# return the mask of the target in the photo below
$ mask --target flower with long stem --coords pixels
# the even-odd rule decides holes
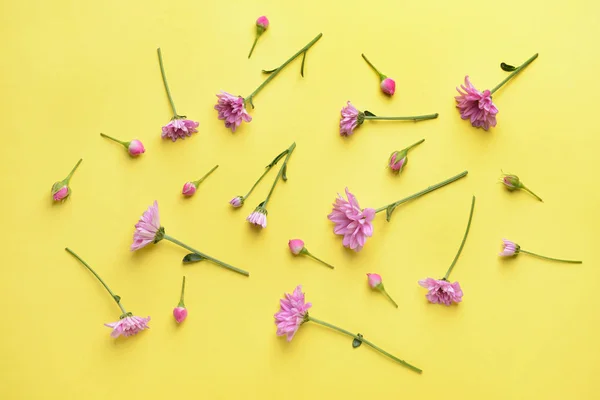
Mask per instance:
[[[425,115],[411,116],[378,116],[369,111],[360,111],[354,107],[350,101],[348,101],[347,106],[342,108],[341,113],[341,117],[339,125],[340,127],[340,135],[345,136],[351,136],[356,128],[363,124],[365,120],[376,120],[399,121],[419,121],[433,119],[437,118],[439,114],[437,113]]]
[[[516,255],[522,253],[528,254],[542,259],[559,262],[566,263],[577,264],[581,264],[583,261],[574,260],[570,260],[554,258],[542,255],[525,250],[524,250],[517,244],[513,242],[503,238],[503,249],[499,256],[504,257],[511,257]]]
[[[334,266],[326,262],[315,256],[311,253],[308,250],[305,246],[304,241],[300,239],[290,239],[288,243],[289,248],[293,255],[305,255],[323,264],[332,269],[334,269]]]
[[[537,195],[524,185],[520,180],[518,176],[510,174],[503,174],[501,181],[506,188],[510,191],[523,190],[527,192],[533,196],[541,202],[544,201]]]
[[[398,309],[398,305],[392,298],[388,293],[385,288],[382,281],[382,277],[378,274],[374,273],[367,273],[368,281],[369,286],[373,289],[375,289],[379,291],[384,294],[393,305]]]
[[[372,70],[378,74],[380,81],[380,87],[383,93],[388,94],[386,95],[392,96],[395,92],[396,86],[395,81],[379,71],[367,58],[363,53],[362,56],[363,58],[371,68]]]
[[[183,277],[181,289],[180,300],[178,304],[178,306],[173,309],[173,315],[177,323],[181,323],[182,322],[187,318],[188,312],[184,302],[184,296],[186,279],[184,275]]]
[[[121,310],[120,320],[112,323],[106,323],[105,326],[112,328],[111,337],[116,338],[122,335],[126,337],[134,335],[141,331],[149,328],[147,323],[151,320],[149,316],[146,318],[135,316],[130,312],[126,311],[121,302],[121,297],[115,294],[97,273],[81,258],[69,248],[65,248],[66,251],[72,255],[90,271],[99,281],[109,293]]]
[[[419,285],[429,290],[426,296],[431,303],[442,304],[449,306],[453,303],[458,303],[462,301],[463,292],[458,282],[450,283],[448,279],[464,247],[471,225],[475,203],[475,196],[473,196],[471,206],[468,223],[462,241],[455,257],[443,278],[438,280],[432,278],[428,278],[418,281]]]
[[[72,177],[74,173],[82,161],[82,159],[80,159],[73,168],[66,178],[61,181],[58,181],[54,183],[51,189],[51,193],[52,197],[55,202],[61,201],[67,198],[71,194],[71,190],[69,184]]]
[[[265,81],[261,84],[247,97],[236,96],[224,91],[217,95],[218,101],[214,108],[218,113],[218,119],[225,121],[225,127],[231,129],[234,133],[242,122],[251,122],[252,118],[247,112],[246,107],[247,102],[254,109],[253,98],[291,62],[302,54],[304,55],[301,67],[301,75],[303,76],[305,58],[308,50],[322,37],[322,32],[281,65],[277,68],[267,71],[263,70],[263,73],[270,74]]]
[[[417,146],[425,141],[425,139],[421,139],[421,140],[407,147],[402,150],[392,152],[390,156],[388,161],[388,165],[391,170],[396,173],[400,173],[406,165],[408,161],[407,157],[409,150]]]
[[[145,149],[141,141],[135,139],[131,141],[125,142],[126,141],[121,141],[113,137],[107,135],[103,133],[100,133],[101,136],[108,139],[120,144],[124,146],[130,156],[135,157],[145,152]]]
[[[166,93],[171,106],[173,116],[168,124],[162,127],[162,138],[169,138],[174,142],[178,139],[184,139],[192,134],[197,132],[198,122],[190,120],[184,115],[178,115],[167,80],[163,62],[162,53],[160,47],[157,50],[161,74]]]
[[[193,253],[184,256],[184,262],[194,262],[206,260],[210,261],[220,266],[243,275],[249,276],[248,272],[221,261],[205,254],[189,246],[170,236],[165,233],[165,228],[161,226],[157,201],[153,201],[155,202],[143,213],[135,227],[133,242],[131,246],[131,251],[136,251],[152,243],[156,244],[164,239],[176,244]]]
[[[280,179],[287,182],[287,165],[296,145],[295,141],[291,146],[275,158],[272,164],[276,163],[280,159],[285,156],[285,158],[281,167],[265,200],[259,204],[251,214],[247,217],[247,221],[251,224],[265,229],[267,225],[267,213],[268,215],[267,207],[275,188]]]
[[[324,326],[353,338],[353,347],[358,347],[363,343],[400,364],[420,374],[422,370],[380,348],[370,341],[366,339],[360,334],[354,334],[346,330],[326,322],[313,317],[309,315],[308,311],[313,305],[305,302],[305,296],[302,290],[302,286],[299,284],[291,294],[286,293],[280,301],[280,309],[274,316],[278,336],[287,336],[287,342],[291,341],[301,325],[307,322],[312,322],[316,324]]]
[[[248,55],[248,59],[250,58],[258,41],[258,40],[262,34],[266,31],[269,25],[269,21],[267,17],[265,16],[260,16],[256,21],[256,36],[250,51]]]
[[[195,181],[186,182],[183,187],[182,192],[183,196],[191,196],[195,194],[198,187],[207,177],[219,167],[219,165],[216,165],[208,172],[202,177],[199,179]]]

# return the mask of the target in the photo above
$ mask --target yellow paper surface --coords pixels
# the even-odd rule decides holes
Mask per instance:
[[[600,142],[596,120],[600,59],[597,50],[599,4],[591,1],[560,3],[541,1],[304,1],[300,2],[100,1],[5,1],[0,11],[2,142],[0,148],[2,177],[0,298],[3,311],[0,338],[0,399],[202,398],[207,399],[399,398],[412,399],[595,399],[600,361],[598,279],[598,222],[597,150]],[[397,209],[390,224],[379,214],[374,222],[375,234],[359,254],[344,249],[326,217],[337,192],[349,186],[364,207],[379,207],[466,170],[470,172],[465,179]],[[364,346],[353,350],[349,338],[315,325],[304,325],[290,344],[275,335],[273,320],[280,296],[302,283],[314,316],[357,333],[424,370],[420,376]],[[516,66],[538,51],[539,58],[493,97],[499,110],[497,127],[485,133],[460,119],[453,96],[467,73],[478,89],[492,88],[508,74],[498,67],[502,61]],[[165,241],[133,254],[129,250],[135,221],[156,198],[166,232],[198,249],[251,272],[249,279],[209,264],[181,265],[184,250]],[[266,78],[260,71],[277,67],[321,31],[324,37],[308,52],[303,79],[298,58],[257,95],[251,121],[234,134],[224,128],[213,107],[220,89],[246,96]],[[288,167],[288,182],[278,184],[269,206],[269,228],[258,233],[244,219],[267,193],[276,172],[272,172],[241,209],[233,210],[226,202],[247,191],[269,161],[294,141],[298,144]],[[428,304],[418,279],[443,276],[461,242],[473,193],[478,197],[471,232],[451,279],[459,281],[465,291],[462,304],[450,307]],[[96,269],[133,313],[152,317],[150,330],[132,338],[113,340],[103,323],[118,320],[119,310],[93,276],[63,250],[69,245]],[[339,112],[348,100],[379,115],[441,114],[437,120],[418,123],[367,122],[349,139],[338,135]],[[160,129],[171,117],[157,62],[156,47],[162,47],[167,73],[178,111],[200,122],[199,133],[176,143],[160,139]],[[516,241],[526,249],[556,257],[584,259],[583,265],[554,264],[523,255],[511,261],[497,258],[503,236]],[[64,204],[52,205],[49,192],[53,182],[64,178],[79,158],[84,160],[71,182],[72,195]],[[410,153],[408,166],[399,177],[385,169],[388,155],[422,138],[426,141]],[[546,202],[540,203],[526,193],[509,193],[497,182],[501,171],[515,173]],[[334,270],[288,253],[287,239],[303,238],[311,252],[337,266]],[[120,146],[98,136],[101,131],[124,140],[141,139],[147,148],[143,156],[131,160]],[[393,99],[380,93],[377,78],[360,57],[362,52],[398,85]],[[188,320],[178,327],[172,317],[184,273],[187,277]],[[367,286],[366,272],[379,272],[398,309]],[[254,20],[263,13],[272,21],[250,60],[246,57],[254,38]],[[221,165],[189,200],[180,195],[184,182],[197,179],[216,164]]]

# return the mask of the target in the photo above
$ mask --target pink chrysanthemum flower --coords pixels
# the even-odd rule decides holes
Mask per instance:
[[[252,117],[247,112],[245,108],[245,101],[243,97],[233,95],[229,93],[222,91],[221,94],[217,94],[218,102],[213,108],[218,111],[218,120],[225,120],[225,127],[230,129],[234,133],[241,124],[243,120],[248,123],[252,121]]]
[[[346,187],[347,202],[340,194],[334,203],[332,212],[328,215],[328,219],[335,223],[334,233],[340,235],[344,235],[343,244],[344,246],[358,252],[362,249],[366,241],[367,237],[371,237],[373,233],[373,227],[371,222],[375,216],[375,210],[371,208],[361,209],[355,196]]]
[[[453,302],[458,303],[462,301],[463,292],[458,282],[451,283],[445,280],[438,280],[431,278],[427,278],[418,282],[420,286],[425,287],[428,291],[426,297],[431,303],[438,304],[444,304],[449,307]]]
[[[477,90],[471,83],[468,76],[465,77],[465,84],[460,86],[463,91],[457,88],[460,95],[455,97],[456,102],[460,112],[462,119],[469,119],[473,127],[483,127],[484,130],[488,130],[491,127],[495,127],[497,123],[496,118],[498,110],[492,101],[491,91],[485,90],[483,93]]]
[[[186,135],[188,138],[193,133],[199,132],[195,129],[199,126],[199,123],[191,120],[178,118],[173,118],[167,125],[162,127],[162,138],[170,138],[174,142],[178,139],[185,139]]]
[[[507,257],[513,256],[518,253],[520,249],[519,245],[513,242],[506,239],[503,239],[503,249],[501,253],[500,252],[498,256]]]
[[[149,329],[148,324],[150,317],[145,318],[136,316],[127,316],[116,322],[103,324],[113,329],[111,333],[111,337],[116,338],[122,335],[126,337],[134,335],[146,329]]]
[[[248,222],[255,226],[259,226],[262,228],[266,228],[267,224],[267,210],[262,207],[258,206],[247,218]]]
[[[352,135],[355,128],[356,128],[364,122],[364,114],[358,110],[348,101],[346,106],[341,110],[340,131],[340,135],[344,136],[348,136]]]
[[[160,222],[158,206],[156,199],[151,207],[147,209],[140,218],[138,222],[135,226],[135,230],[133,240],[131,247],[131,251],[139,250],[151,243],[156,242],[161,239],[164,234],[164,228],[161,227]]]
[[[285,298],[280,300],[280,309],[274,316],[278,336],[287,336],[287,342],[291,341],[299,328],[303,323],[307,321],[308,310],[313,305],[309,302],[305,304],[305,296],[302,290],[302,286],[298,285],[292,294],[285,294]]]

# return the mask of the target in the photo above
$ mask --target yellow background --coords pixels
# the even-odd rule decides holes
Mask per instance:
[[[539,1],[304,1],[300,2],[100,1],[3,1],[1,12],[2,206],[0,290],[3,311],[0,338],[0,399],[207,398],[211,399],[392,398],[429,399],[596,399],[600,357],[598,298],[598,248],[597,123],[599,3],[591,1],[555,2]],[[336,194],[349,186],[364,207],[379,207],[467,169],[469,177],[396,210],[391,223],[377,215],[374,236],[359,254],[344,249],[326,217]],[[425,370],[421,376],[386,359],[365,346],[353,351],[350,338],[308,323],[290,344],[275,335],[273,320],[280,296],[302,283],[314,316],[355,332]],[[507,75],[498,67],[501,61],[518,65],[537,51],[541,57],[493,97],[499,109],[498,126],[487,133],[461,120],[452,97],[467,73],[478,89],[492,88]],[[129,249],[135,221],[156,198],[167,233],[209,254],[252,272],[249,279],[209,264],[181,265],[184,250],[166,241],[133,254]],[[265,78],[259,70],[276,67],[320,32],[325,36],[309,51],[303,80],[298,58],[256,97],[251,121],[234,134],[224,128],[213,107],[220,89],[247,96]],[[269,204],[269,228],[257,232],[243,220],[265,196],[275,174],[270,175],[240,210],[233,210],[226,202],[249,188],[267,163],[295,140],[297,145],[288,168],[289,182],[279,184]],[[461,241],[473,193],[478,196],[471,233],[451,279],[460,281],[465,294],[461,305],[449,307],[428,304],[418,279],[443,276]],[[151,329],[131,338],[112,340],[103,323],[118,319],[119,310],[98,282],[63,249],[68,245],[88,261],[123,299],[123,304],[138,315],[151,316]],[[339,112],[347,100],[381,115],[441,114],[437,120],[420,123],[366,123],[349,139],[338,135]],[[178,111],[200,122],[199,133],[176,143],[160,139],[160,129],[171,117],[155,53],[161,47]],[[497,258],[503,236],[528,249],[556,257],[584,259],[582,266],[546,262],[523,255],[510,261]],[[423,138],[427,141],[411,152],[409,165],[399,177],[384,169],[389,153]],[[52,205],[49,192],[54,181],[64,178],[80,156],[84,160],[71,182],[73,196],[62,204]],[[526,193],[509,193],[497,182],[501,169],[517,174],[546,201],[541,204]],[[301,237],[313,253],[336,265],[335,271],[288,253],[287,239]],[[377,78],[360,57],[362,52],[398,83],[395,97],[387,98],[379,91]],[[147,147],[145,155],[131,160],[120,146],[99,137],[99,131],[127,140],[139,137]],[[184,273],[187,277],[188,320],[178,327],[171,316]],[[379,272],[400,309],[367,287],[366,272]],[[221,165],[190,200],[181,197],[182,183],[198,178],[216,164]],[[272,22],[248,61],[258,15],[266,14]]]

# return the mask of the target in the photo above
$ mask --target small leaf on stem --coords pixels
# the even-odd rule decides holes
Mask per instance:
[[[191,263],[198,262],[205,260],[206,258],[198,254],[194,253],[190,253],[185,256],[182,261],[185,264]]]
[[[304,77],[304,68],[306,55],[307,51],[304,51],[303,56],[302,62],[301,65],[301,76]]]
[[[269,168],[274,166],[288,153],[289,149],[286,149],[275,158],[266,168]]]
[[[359,333],[356,335],[360,338],[358,339],[356,338],[353,339],[352,346],[354,348],[360,347],[362,343],[363,342],[359,339],[361,338],[364,336]]]
[[[509,72],[515,71],[518,68],[511,65],[507,64],[503,62],[500,65],[502,70]]]
[[[276,69],[268,70],[262,70],[262,73],[266,74],[270,74],[276,71],[279,68],[274,68]]]
[[[121,297],[117,295],[115,295],[114,298],[117,303],[119,303],[121,299]]]
[[[367,116],[376,116],[375,114],[367,110],[365,110],[364,113]]]
[[[392,214],[394,211],[396,207],[393,203],[386,208],[386,221],[389,222],[391,218]]]
[[[286,163],[283,167],[282,177],[283,181],[287,181],[287,174],[286,176],[287,170],[287,165]]]

